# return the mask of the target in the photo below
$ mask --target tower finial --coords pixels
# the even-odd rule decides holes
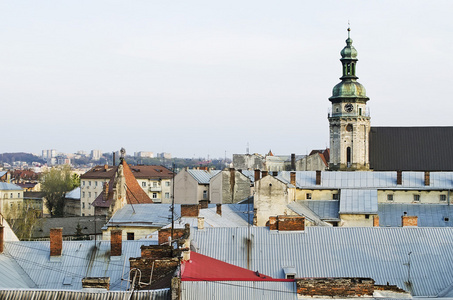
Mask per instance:
[[[348,40],[350,37],[350,30],[351,32],[350,26],[350,22],[348,19],[348,30],[347,28],[348,34]]]

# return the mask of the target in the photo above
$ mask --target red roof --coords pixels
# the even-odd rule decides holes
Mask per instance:
[[[253,271],[230,264],[195,252],[190,252],[190,260],[183,262],[181,280],[184,281],[295,281],[292,279],[275,279],[269,276]]]

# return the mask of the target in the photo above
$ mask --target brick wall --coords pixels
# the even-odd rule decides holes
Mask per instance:
[[[196,204],[182,204],[181,207],[181,216],[184,217],[198,217],[199,213],[200,205]]]
[[[305,218],[301,216],[290,216],[282,215],[277,217],[273,216],[269,217],[269,228],[270,230],[291,231],[303,231],[305,228]]]
[[[163,229],[160,229],[158,235],[158,241],[159,245],[166,243],[168,243],[170,235],[171,235],[171,228],[167,228]],[[178,239],[182,237],[186,231],[185,229],[179,228],[173,230],[173,239]]]
[[[154,259],[167,258],[171,258],[172,256],[172,247],[169,245],[156,245],[144,246],[145,245],[141,246],[141,258],[150,258]]]
[[[50,230],[50,256],[61,256],[62,252],[62,232],[63,228],[53,228],[51,229]]]
[[[379,227],[379,217],[380,216],[377,215],[373,216],[373,227]]]
[[[374,280],[370,278],[302,278],[296,279],[297,293],[301,296],[319,296],[342,297],[349,297],[372,296],[374,291]]]
[[[122,230],[120,229],[113,229],[115,230],[111,230],[110,235],[111,233],[111,256],[121,256],[122,254]]]
[[[402,225],[403,227],[410,226],[417,226],[418,224],[418,217],[416,216],[410,216],[404,215],[400,218],[402,218]]]

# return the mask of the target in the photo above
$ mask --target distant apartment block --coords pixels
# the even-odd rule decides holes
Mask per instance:
[[[154,153],[149,151],[138,151],[140,152],[135,152],[134,155],[136,158],[152,158],[154,157]]]
[[[163,153],[159,153],[155,156],[161,158],[170,159],[172,158],[171,153],[161,152]]]
[[[102,156],[102,151],[100,150],[91,150],[91,158],[94,160],[99,160]]]
[[[57,156],[57,151],[54,149],[51,149],[47,150],[42,150],[42,158],[48,160],[46,159],[50,159],[53,158]]]

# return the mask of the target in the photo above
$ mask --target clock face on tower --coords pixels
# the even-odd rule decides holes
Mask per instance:
[[[346,112],[352,112],[353,110],[353,105],[350,103],[349,103],[345,105],[344,108]]]

